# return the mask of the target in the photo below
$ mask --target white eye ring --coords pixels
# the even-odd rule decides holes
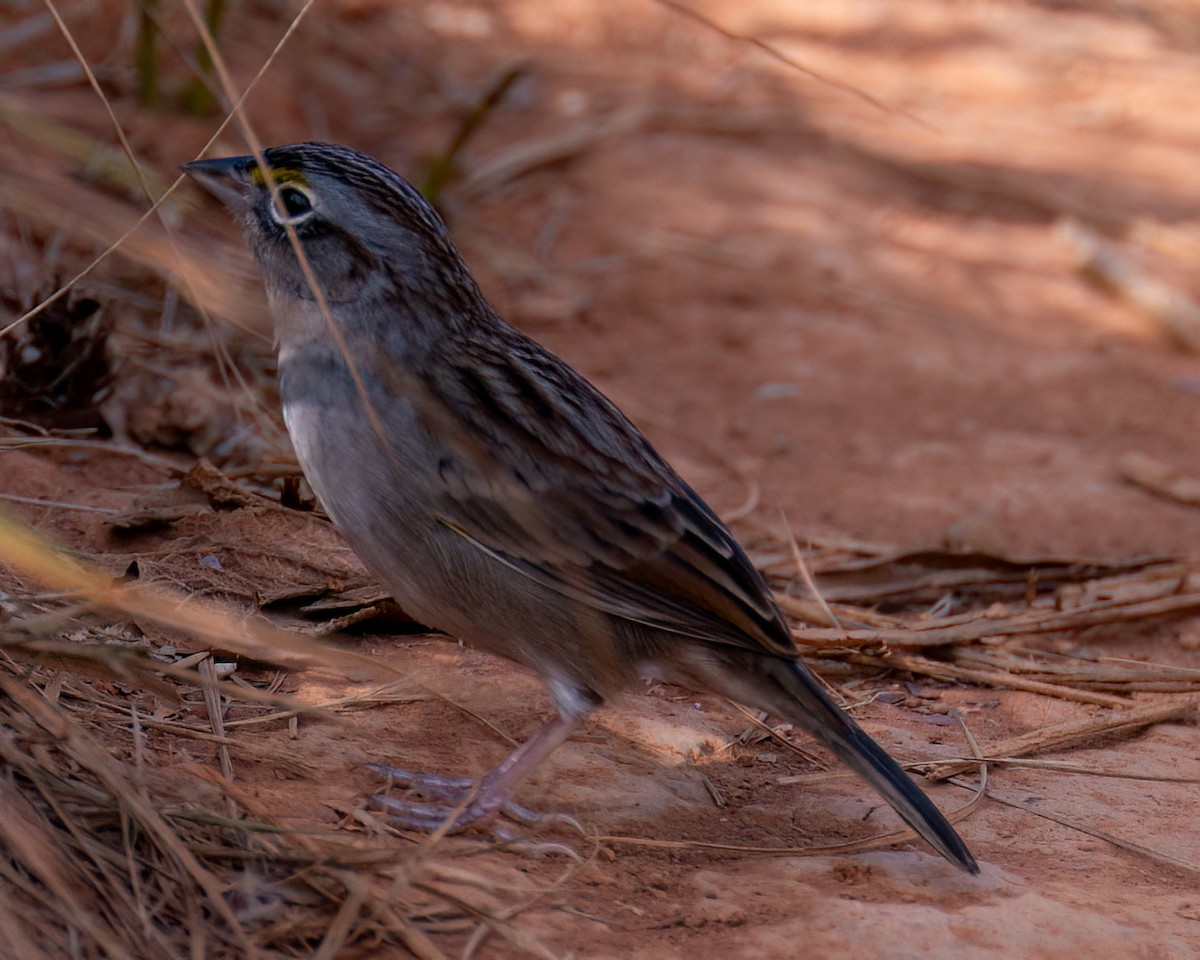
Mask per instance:
[[[293,182],[278,185],[278,198],[272,197],[268,205],[273,218],[278,224],[296,226],[308,220],[316,211],[312,196],[307,190]]]

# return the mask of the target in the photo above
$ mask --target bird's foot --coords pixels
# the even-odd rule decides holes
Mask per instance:
[[[585,835],[584,827],[574,818],[564,814],[541,814],[510,799],[501,784],[495,783],[490,775],[480,780],[414,772],[378,763],[367,763],[367,768],[387,779],[389,786],[399,787],[416,799],[394,797],[386,793],[371,793],[367,799],[387,814],[388,822],[401,828],[433,832],[451,822],[448,832],[457,833],[470,829],[478,830],[505,844],[517,846],[536,855],[561,854],[579,859],[579,854],[566,843],[530,840],[519,827],[540,831],[557,826],[566,826]]]

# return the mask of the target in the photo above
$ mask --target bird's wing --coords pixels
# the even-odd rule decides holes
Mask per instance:
[[[440,452],[438,520],[497,561],[561,594],[608,614],[680,635],[782,656],[796,655],[790,632],[762,577],[715,514],[665,462],[621,412],[572,369],[515,331],[505,347],[464,344],[452,362],[439,364],[421,376],[428,388],[414,399]]]

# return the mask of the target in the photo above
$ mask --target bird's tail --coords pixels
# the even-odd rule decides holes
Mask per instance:
[[[886,799],[903,820],[945,858],[965,871],[975,874],[980,871],[972,855],[955,830],[929,798],[889,755],[842,710],[834,703],[803,665],[783,659],[771,662],[767,669],[770,678],[787,696],[778,698],[770,706],[815,736]]]

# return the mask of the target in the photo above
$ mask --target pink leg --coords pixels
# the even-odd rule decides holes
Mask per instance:
[[[539,824],[549,819],[578,825],[569,817],[544,818],[535,812],[513,802],[512,795],[519,783],[568,737],[578,722],[577,718],[560,715],[544,726],[479,781],[478,786],[470,779],[415,773],[381,764],[368,764],[369,768],[416,793],[444,801],[442,805],[396,799],[382,794],[374,794],[369,798],[389,812],[391,820],[401,826],[430,830],[436,829],[453,816],[457,807],[466,802],[466,807],[454,820],[452,831],[457,832],[473,825],[487,823],[500,815],[529,824]],[[506,829],[493,826],[492,832],[504,839],[509,839]]]

